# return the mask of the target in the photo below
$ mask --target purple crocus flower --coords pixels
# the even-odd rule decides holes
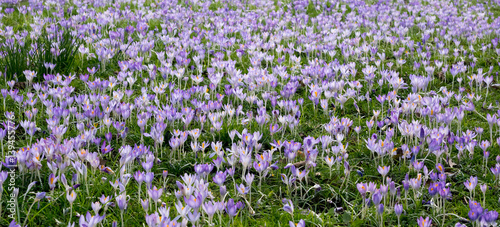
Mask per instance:
[[[475,177],[471,176],[466,182],[464,182],[465,187],[471,192],[473,192],[475,189],[477,185],[478,181],[477,177]]]
[[[53,190],[56,186],[56,182],[57,182],[59,177],[54,176],[54,175],[52,172],[49,176],[49,180],[48,181],[50,190]],[[1,178],[0,181],[1,183]]]
[[[215,183],[220,186],[223,185],[226,179],[226,173],[221,171],[217,172],[213,178],[214,183]]]
[[[101,147],[101,152],[102,154],[106,154],[112,151],[114,149],[111,146],[111,144],[106,145],[106,141],[104,141]]]
[[[380,203],[383,197],[381,193],[378,191],[376,191],[372,196],[372,200],[375,205],[381,204]]]
[[[187,216],[189,221],[192,223],[194,223],[198,222],[199,218],[200,218],[200,214],[196,208],[193,212],[188,212]]]
[[[486,224],[494,226],[495,225],[499,215],[497,211],[486,211],[488,212],[484,212],[484,214],[482,216],[484,222],[486,222]]]
[[[40,192],[36,194],[34,201],[36,202],[42,200],[44,198],[45,198],[46,193],[44,192]]]
[[[480,187],[480,191],[481,189],[482,193],[486,193],[487,189],[488,189],[488,185],[486,184],[481,184]]]
[[[285,203],[283,207],[284,211],[286,211],[288,213],[293,216],[294,210],[294,206],[292,201],[290,200],[288,200],[284,199],[284,203]]]
[[[127,198],[125,193],[123,193],[121,194],[115,198],[116,201],[119,209],[123,211],[124,210],[127,208],[127,201],[126,197]]]
[[[291,221],[289,222],[289,226],[292,227],[305,227],[305,222],[302,218],[298,223],[295,223]]]
[[[440,184],[441,183],[431,183],[429,186],[428,191],[431,196],[433,196],[437,194],[440,187],[439,188]]]
[[[226,204],[225,210],[226,212],[231,218],[237,215],[238,211],[239,208],[237,207],[239,206],[238,203],[235,204],[233,199],[231,197]]]
[[[398,217],[402,214],[403,210],[403,206],[400,204],[395,204],[394,209],[394,211],[397,217],[398,215]]]
[[[246,187],[242,184],[240,184],[237,188],[237,190],[240,194],[245,195],[249,193],[249,187]]]
[[[141,201],[141,205],[143,209],[146,213],[148,213],[149,207],[149,201],[148,199],[144,199],[142,200]]]
[[[359,192],[362,196],[362,197],[366,197],[365,196],[367,192],[367,187],[366,183],[357,183],[356,185]]]
[[[190,207],[194,209],[198,209],[201,206],[202,202],[202,198],[199,194],[198,196],[190,195],[189,198],[184,197],[184,200],[186,204]]]
[[[482,213],[483,209],[484,208],[482,208],[480,203],[476,201],[469,201],[469,206],[470,210],[473,210],[477,212],[475,213]]]
[[[380,215],[382,215],[384,211],[384,205],[383,204],[379,204],[377,207],[377,213]]]
[[[151,198],[154,202],[158,202],[158,201],[160,198],[163,192],[163,189],[162,188],[158,189],[155,185],[153,188],[148,190],[148,193]]]
[[[221,197],[222,197],[226,194],[227,190],[226,186],[225,185],[221,185],[223,186],[220,186],[220,191],[219,189],[220,193]]]
[[[14,8],[7,8],[4,10],[5,14],[8,14],[6,15],[11,14],[16,10]],[[30,78],[29,80],[31,80]]]
[[[205,202],[202,206],[202,208],[209,217],[211,219],[217,210],[213,202],[211,201],[207,201],[209,202]]]
[[[148,226],[158,226],[159,219],[160,220],[161,220],[157,212],[154,213],[149,215],[147,215],[145,216],[146,224],[147,222]]]
[[[432,223],[432,220],[428,217],[427,217],[424,219],[423,217],[419,217],[421,218],[417,219],[417,223],[419,227],[430,227]]]
[[[481,211],[479,210],[470,210],[468,213],[468,215],[471,220],[471,221],[475,222],[474,221],[478,220],[481,214],[482,210]]]
[[[154,173],[152,172],[147,172],[147,173],[143,175],[145,175],[144,180],[144,181],[149,189],[150,188],[151,188],[153,180],[154,180]]]
[[[9,226],[7,227],[21,227],[21,225],[17,224],[18,223],[14,220],[12,220],[9,224]]]
[[[88,211],[86,215],[80,215],[80,219],[79,220],[80,226],[97,226],[105,217],[105,215],[99,216],[101,215],[91,215]]]
[[[259,173],[265,170],[269,165],[269,163],[267,162],[255,162],[254,161],[253,166],[258,173],[259,171]]]
[[[139,186],[141,185],[144,180],[145,176],[145,174],[144,173],[140,171],[136,171],[133,176],[136,181],[138,182]]]
[[[99,200],[103,205],[107,205],[111,200],[111,197],[109,196],[105,196],[103,193],[99,199]]]
[[[76,190],[72,190],[70,189],[67,193],[66,197],[69,203],[72,204],[75,200],[77,195],[75,191]]]
[[[384,177],[387,175],[390,169],[390,166],[379,166],[377,169],[380,174]]]

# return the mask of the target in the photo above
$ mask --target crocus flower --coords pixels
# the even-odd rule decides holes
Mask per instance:
[[[163,188],[158,189],[155,185],[153,188],[148,190],[148,193],[150,197],[154,202],[158,202],[158,201],[160,198],[163,192]]]
[[[175,205],[176,209],[180,216],[185,217],[186,217],[190,209],[191,208],[184,206],[179,200]]]
[[[154,213],[149,215],[146,215],[145,219],[148,226],[158,226],[159,219],[160,220],[161,220],[157,212]]]
[[[390,169],[390,166],[379,166],[377,169],[380,174],[385,178],[385,177],[388,173]]]
[[[220,186],[223,185],[226,179],[226,173],[221,171],[217,172],[213,178],[214,183],[215,183]]]
[[[222,198],[227,192],[227,189],[225,185],[221,186],[219,191]]]
[[[417,219],[418,226],[421,227],[430,227],[432,223],[432,220],[428,217],[427,217],[424,219],[423,217],[419,217],[421,218]]]
[[[69,203],[72,204],[73,204],[73,203],[75,200],[77,195],[75,191],[70,189],[67,193],[66,197]]]
[[[147,213],[147,212],[149,208],[149,201],[148,199],[144,199],[142,200],[141,201],[141,205],[144,211]]]
[[[302,218],[298,223],[295,223],[291,221],[289,222],[289,226],[292,227],[305,227],[305,222]]]
[[[488,189],[488,185],[486,184],[482,184],[481,183],[480,188],[483,194],[486,193],[487,189]]]
[[[471,220],[472,221],[474,222],[475,221],[480,217],[481,213],[479,210],[470,210],[468,213],[468,215]]]
[[[493,210],[494,211],[489,211],[485,212],[482,216],[485,222],[489,225],[495,226],[498,218],[498,212]]]
[[[331,157],[325,157],[325,161],[329,168],[331,168],[333,165],[335,161],[335,159]]]
[[[210,221],[217,210],[212,201],[207,201],[209,202],[205,202],[202,206],[202,208],[209,217]]]
[[[249,187],[246,187],[242,184],[240,184],[237,188],[238,192],[243,195],[246,195],[249,191]]]
[[[473,192],[475,189],[477,185],[478,181],[477,177],[475,177],[471,176],[470,179],[465,182],[464,183],[465,187],[471,192]]]
[[[470,210],[473,210],[477,212],[475,213],[482,213],[483,209],[480,203],[476,201],[469,201],[469,206]]]
[[[226,204],[225,210],[227,214],[231,217],[233,217],[237,215],[238,211],[241,207],[242,205],[241,203],[237,203],[235,204],[233,199],[231,197]]]
[[[190,194],[189,198],[184,197],[184,200],[187,205],[192,208],[197,209],[201,206],[202,202],[202,199],[200,195],[197,196],[191,195]]]
[[[115,199],[117,203],[118,207],[121,211],[125,210],[127,207],[127,201],[126,194],[124,193],[121,194],[115,197]]]
[[[248,186],[252,186],[251,185],[254,179],[254,174],[248,173],[246,174],[244,179]]]
[[[394,211],[397,217],[398,215],[398,217],[402,214],[403,210],[403,206],[400,204],[396,204],[394,207]]]
[[[379,204],[377,207],[377,213],[380,215],[382,215],[384,211],[384,205],[383,204]]]
[[[285,200],[287,201],[283,203],[285,203],[283,207],[284,211],[285,211],[291,215],[293,216],[294,210],[293,202],[290,200]]]
[[[101,216],[97,214],[95,215],[91,215],[88,211],[86,215],[80,215],[80,219],[79,220],[80,226],[97,226],[105,217],[105,215]]]
[[[367,192],[367,187],[365,183],[357,183],[356,185],[359,192],[364,198]]]
[[[93,212],[94,210],[95,215],[98,215],[99,211],[101,208],[102,207],[100,202],[98,201],[97,201],[91,204],[91,205]]]
[[[17,224],[18,223],[14,220],[12,220],[9,224],[9,226],[7,227],[21,227],[21,225]]]
[[[3,183],[7,180],[8,174],[6,171],[1,171],[0,174],[0,196],[3,191]]]
[[[383,197],[379,191],[378,191],[374,193],[372,197],[372,200],[375,205],[381,204],[380,203]]]
[[[40,192],[36,194],[34,201],[36,202],[42,200],[44,198],[45,198],[46,193],[44,192]]]
[[[55,177],[53,173],[52,172],[49,176],[49,186],[52,191],[55,188],[56,184],[57,181],[59,177]]]

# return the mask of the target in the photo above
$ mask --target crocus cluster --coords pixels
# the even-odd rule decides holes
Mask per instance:
[[[499,1],[405,0],[386,1],[334,0],[215,0],[32,0],[28,1],[0,0],[0,141],[2,166],[0,174],[0,226],[225,226],[327,226],[357,224],[383,226],[497,226],[500,179],[500,89],[498,71],[500,20],[498,15]]]

